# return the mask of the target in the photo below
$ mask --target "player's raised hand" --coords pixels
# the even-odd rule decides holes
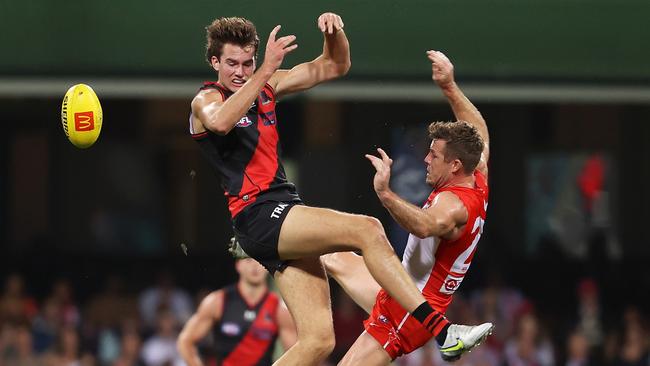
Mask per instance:
[[[292,44],[296,39],[296,35],[288,35],[276,39],[277,34],[281,28],[281,25],[277,25],[270,33],[266,47],[263,67],[268,67],[272,73],[278,69],[279,69],[286,54],[296,49],[299,46],[296,44]]]
[[[378,157],[373,155],[367,154],[365,156],[372,164],[376,170],[376,172],[373,181],[373,185],[375,190],[378,195],[381,193],[389,190],[389,184],[391,172],[391,166],[393,162],[385,152],[383,149],[379,148],[377,150],[380,156]]]
[[[454,66],[444,53],[434,50],[430,50],[426,52],[428,58],[432,63],[432,78],[439,86],[439,87],[443,88],[454,83]]]
[[[345,27],[341,17],[335,13],[327,12],[320,15],[317,21],[319,30],[326,34],[334,34]]]

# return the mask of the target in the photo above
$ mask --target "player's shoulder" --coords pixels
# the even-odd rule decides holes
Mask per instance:
[[[216,317],[219,317],[222,313],[225,296],[225,292],[224,289],[219,289],[221,290],[212,291],[201,300],[198,311],[199,313]]]
[[[209,103],[218,102],[222,102],[224,99],[223,93],[219,89],[213,88],[203,89],[199,90],[192,100],[191,105],[193,110],[204,106]]]
[[[289,75],[289,70],[283,69],[278,69],[280,70],[276,70],[267,83],[269,85],[274,89],[276,88],[279,83]]]
[[[223,303],[225,295],[225,290],[223,289],[219,289],[221,290],[216,290],[211,292],[207,295],[201,300],[201,306],[205,305],[209,306],[214,305],[219,303]]]
[[[462,205],[463,203],[462,199],[459,196],[457,191],[452,187],[451,189],[442,191],[437,194],[432,201],[431,206],[436,206],[443,205],[447,206]]]
[[[468,209],[465,202],[460,195],[463,193],[456,190],[451,189],[439,192],[433,200],[429,209],[431,213],[440,219],[458,223],[466,220],[468,213]]]

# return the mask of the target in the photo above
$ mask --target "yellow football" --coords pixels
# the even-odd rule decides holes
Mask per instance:
[[[63,100],[61,110],[61,119],[64,132],[72,144],[79,148],[87,148],[93,145],[98,138],[101,130],[103,115],[101,106],[98,97],[92,88],[85,84],[76,84],[68,89]]]

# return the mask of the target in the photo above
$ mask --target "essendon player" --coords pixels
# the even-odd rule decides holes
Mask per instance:
[[[219,18],[207,27],[207,61],[218,74],[218,81],[206,83],[193,100],[191,106],[190,131],[208,160],[220,176],[232,217],[235,235],[245,252],[265,266],[273,276],[281,293],[293,315],[298,331],[298,342],[279,360],[279,364],[313,365],[326,358],[335,346],[328,283],[319,255],[340,251],[357,251],[362,253],[367,267],[378,283],[432,333],[434,321],[440,317],[427,302],[399,261],[387,239],[381,223],[375,218],[302,205],[294,186],[288,182],[279,159],[279,147],[275,109],[277,100],[286,95],[310,88],[320,83],[346,74],[351,65],[349,46],[342,19],[334,13],[323,13],[316,24],[324,35],[323,53],[311,61],[300,64],[287,71],[279,69],[286,54],[296,49],[294,34],[276,38],[281,26],[276,26],[269,35],[263,64],[256,71],[256,53],[259,42],[254,25],[244,18]]]
[[[454,81],[453,66],[444,53],[428,50],[427,55],[432,64],[432,78],[439,86],[452,108],[457,121],[448,123],[434,122],[429,127],[430,149],[424,160],[426,167],[426,182],[434,189],[421,209],[395,194],[389,187],[392,161],[382,149],[378,149],[380,157],[366,155],[376,170],[373,185],[379,199],[395,220],[410,233],[402,262],[431,306],[440,313],[444,314],[470,265],[483,229],[488,202],[487,165],[489,154],[489,136],[487,126],[481,114],[465,96]],[[433,335],[422,330],[418,323],[388,294],[376,283],[366,268],[361,258],[352,253],[335,253],[325,257],[324,262],[328,271],[370,316],[364,323],[366,331],[360,336],[339,365],[386,365],[392,360],[424,345]],[[473,326],[450,324],[442,316],[436,320],[434,333],[443,359],[452,362],[477,345],[491,333],[493,326],[489,323]]]
[[[290,314],[287,309],[276,294],[268,290],[267,281],[267,273],[261,265],[252,259],[240,259],[235,263],[239,278],[236,284],[211,293],[204,298],[195,314],[188,320],[178,338],[177,344],[179,351],[188,366],[200,366],[204,364],[196,346],[212,330],[214,343],[214,352],[219,366],[267,366],[272,364],[272,357],[276,340],[279,336],[285,350],[289,348],[296,342],[296,330]]]

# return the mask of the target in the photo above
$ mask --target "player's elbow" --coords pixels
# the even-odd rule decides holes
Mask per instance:
[[[339,73],[339,76],[342,76],[347,75],[351,67],[351,61],[348,57],[348,59],[341,63],[339,63],[337,69]]]
[[[179,354],[184,355],[185,353],[186,348],[182,341],[181,341],[179,337],[176,342],[176,348],[179,353]]]
[[[437,236],[437,237],[445,235],[453,228],[447,221],[443,220],[435,220],[423,222],[416,226],[412,234],[421,239],[427,238],[428,237]]]
[[[210,121],[205,124],[206,128],[212,132],[220,136],[223,136],[229,133],[232,128],[232,127],[227,124],[220,121]]]
[[[329,80],[338,78],[346,75],[349,71],[351,67],[351,62],[349,58],[341,61],[331,60],[327,63],[325,75],[324,79]]]
[[[412,234],[420,239],[422,239],[426,238],[430,236],[430,230],[425,226],[427,225],[418,225],[411,230],[411,234]]]
[[[180,354],[185,355],[187,352],[192,346],[192,342],[190,338],[185,334],[182,331],[181,333],[178,337],[176,343],[176,347]]]
[[[409,232],[413,235],[421,239],[427,238],[428,237],[432,235],[430,235],[431,229],[431,223],[425,220],[417,220],[417,221],[413,223],[409,229]]]

